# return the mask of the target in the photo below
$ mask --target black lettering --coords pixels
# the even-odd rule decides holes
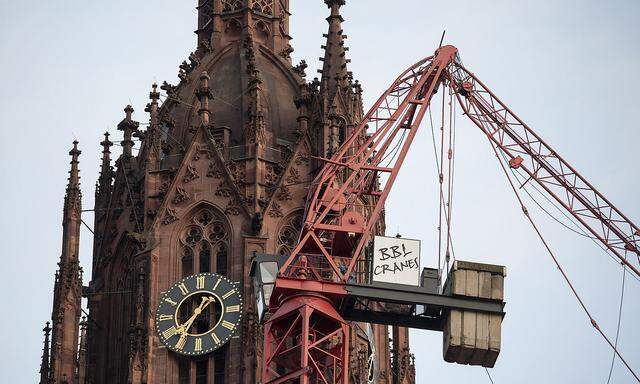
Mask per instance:
[[[406,245],[404,244],[402,244],[402,249],[404,254],[404,258],[405,257],[409,255],[414,252],[408,251],[406,249]]]
[[[382,270],[381,266],[376,266],[374,269],[374,275],[378,275],[382,273],[381,268]]]
[[[384,274],[388,271],[391,271],[390,266],[386,264],[382,265],[383,272],[381,273]]]
[[[389,248],[380,248],[379,251],[383,257],[379,260],[384,261],[390,258],[391,256],[391,255],[387,253],[388,249]]]
[[[399,246],[392,246],[391,249],[393,253],[393,256],[392,256],[394,259],[399,257],[403,255],[398,250]]]

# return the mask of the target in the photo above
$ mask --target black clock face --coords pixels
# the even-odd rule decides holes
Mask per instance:
[[[163,344],[176,353],[193,356],[207,354],[217,349],[226,343],[240,326],[243,308],[242,298],[237,284],[222,276],[211,273],[202,273],[187,277],[178,282],[160,297],[156,315],[156,329]]]

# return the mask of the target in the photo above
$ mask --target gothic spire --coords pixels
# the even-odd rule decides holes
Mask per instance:
[[[154,82],[152,85],[152,89],[149,95],[151,101],[149,105],[150,121],[150,127],[153,129],[158,129],[158,113],[160,93],[158,91],[158,85]]]
[[[62,249],[54,290],[54,302],[52,312],[52,325],[50,371],[51,380],[55,383],[62,383],[66,380],[72,380],[75,374],[80,314],[81,310],[82,273],[79,263],[79,248],[81,217],[81,195],[79,178],[78,159],[81,152],[78,148],[78,142],[74,141],[72,150],[68,153],[72,158],[68,185],[66,189],[65,204],[63,215]]]
[[[71,211],[75,211],[79,215],[81,198],[79,169],[78,167],[79,161],[78,159],[81,152],[78,148],[78,142],[76,139],[73,143],[73,147],[68,154],[71,156],[71,167],[69,173],[68,183],[66,188],[65,201],[65,214],[69,214]]]
[[[133,144],[132,136],[134,132],[138,129],[139,123],[132,120],[132,113],[135,111],[131,105],[127,105],[124,110],[125,114],[125,118],[118,124],[118,130],[123,131],[123,140],[120,142],[123,148],[123,152],[122,156],[127,159],[132,157],[132,150]]]
[[[145,137],[145,149],[146,153],[145,158],[146,166],[148,171],[155,171],[159,169],[159,162],[161,158],[162,144],[162,140],[159,123],[159,102],[160,95],[157,84],[153,82],[152,89],[149,95],[150,102],[144,110],[150,114],[150,123],[146,135],[142,135]]]
[[[87,319],[83,316],[82,320],[80,323],[80,344],[78,353],[78,357],[77,384],[85,384],[86,380],[86,368],[87,336]]]
[[[98,187],[96,193],[96,200],[99,200],[99,198],[109,195],[112,184],[113,174],[113,170],[111,164],[111,154],[110,147],[114,144],[109,139],[110,134],[108,132],[104,132],[104,140],[99,144],[103,147],[102,154],[102,159],[100,175],[98,181]]]
[[[324,57],[320,59],[323,63],[323,67],[320,72],[322,76],[320,88],[320,92],[326,103],[331,104],[338,90],[349,85],[350,74],[347,69],[347,65],[349,61],[346,57],[346,51],[349,49],[343,45],[347,36],[343,34],[342,23],[344,20],[340,13],[341,6],[345,4],[345,0],[325,0],[325,2],[330,9],[331,13],[327,20],[329,24],[329,28],[328,33],[324,35],[326,38],[326,44],[322,47],[325,52]],[[325,106],[330,108],[330,105]]]
[[[50,384],[49,378],[50,370],[49,362],[50,340],[50,333],[51,331],[50,322],[46,322],[46,326],[43,330],[44,334],[44,338],[42,358],[40,372],[40,379],[39,384]]]
[[[153,221],[155,214],[160,202],[157,198],[161,184],[161,176],[157,173],[161,168],[163,142],[163,138],[159,121],[159,101],[160,95],[157,88],[157,84],[155,82],[149,95],[150,101],[145,110],[150,113],[150,124],[145,136],[144,134],[143,156],[145,167],[143,205],[144,218],[142,223],[144,228],[148,228],[148,225]]]

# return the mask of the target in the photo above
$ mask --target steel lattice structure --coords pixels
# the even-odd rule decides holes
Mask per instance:
[[[329,159],[320,159],[326,163],[315,179],[308,196],[304,226],[301,233],[300,241],[280,270],[271,300],[273,314],[265,325],[265,343],[263,369],[263,384],[293,382],[303,384],[348,383],[348,327],[339,310],[341,301],[348,295],[345,286],[349,281],[367,282],[363,269],[366,247],[383,213],[383,207],[433,97],[442,84],[455,94],[465,113],[509,159],[510,166],[524,171],[548,193],[639,277],[638,265],[626,256],[629,252],[639,254],[640,230],[551,148],[460,63],[457,48],[444,45],[432,56],[419,61],[401,74],[378,100],[336,153]]]
[[[457,61],[451,68],[449,83],[453,89],[465,113],[510,160],[509,164],[513,168],[521,168],[529,177],[523,185],[531,181],[535,181],[595,237],[637,275],[640,276],[639,266],[627,257],[629,253],[639,254],[640,230],[618,209],[525,123],[518,117],[478,79]]]

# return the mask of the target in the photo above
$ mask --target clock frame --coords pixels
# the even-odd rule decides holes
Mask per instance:
[[[176,353],[187,356],[199,356],[213,352],[228,342],[240,326],[243,310],[243,302],[238,283],[233,282],[226,277],[213,273],[201,273],[186,277],[176,283],[159,297],[156,313],[156,332],[161,342],[169,349]],[[200,318],[209,319],[207,329],[203,332],[196,331],[195,323]],[[180,316],[187,312],[187,316]]]

